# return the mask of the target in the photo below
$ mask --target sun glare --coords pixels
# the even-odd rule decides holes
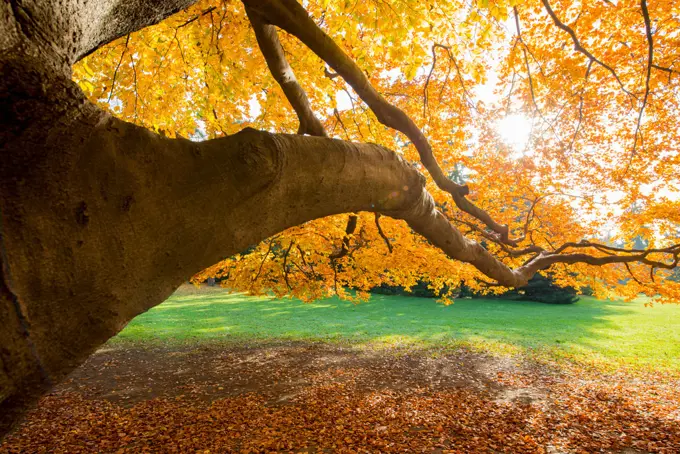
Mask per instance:
[[[532,128],[532,124],[530,120],[523,115],[519,114],[512,114],[505,117],[497,122],[496,126],[496,130],[502,141],[513,149],[515,153],[519,153],[524,154],[524,152],[530,137]]]

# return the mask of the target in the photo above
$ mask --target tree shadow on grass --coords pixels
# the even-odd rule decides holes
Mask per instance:
[[[431,299],[399,296],[373,295],[369,301],[357,305],[334,298],[308,303],[293,299],[277,299],[269,297],[250,297],[218,290],[191,293],[185,290],[174,295],[164,303],[137,318],[119,335],[119,339],[176,341],[201,340],[292,340],[315,341],[340,340],[361,343],[403,346],[411,345],[429,347],[465,344],[509,352],[519,352],[529,349],[549,350],[559,355],[591,358],[595,360],[606,358],[637,364],[653,363],[657,366],[680,366],[680,314],[668,312],[679,309],[670,307],[645,308],[642,302],[597,301],[587,297],[572,305],[553,305],[524,301],[511,301],[484,299],[461,299],[447,307]]]

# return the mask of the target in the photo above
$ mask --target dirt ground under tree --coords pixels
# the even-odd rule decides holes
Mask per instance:
[[[570,367],[552,367],[525,360],[494,357],[462,349],[448,352],[361,349],[323,344],[283,343],[236,347],[212,344],[133,347],[118,345],[104,347],[42,401],[0,446],[0,452],[46,452],[63,453],[96,452],[422,452],[545,453],[600,452],[633,453],[647,452],[680,453],[680,383],[676,377],[612,375]]]

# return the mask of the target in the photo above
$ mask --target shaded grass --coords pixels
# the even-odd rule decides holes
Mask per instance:
[[[230,294],[219,288],[191,290],[183,287],[164,303],[137,317],[112,342],[140,341],[185,342],[219,341],[225,342],[270,341],[330,341],[374,346],[444,348],[461,345],[493,353],[530,353],[534,355],[571,359],[579,362],[659,370],[680,370],[680,308],[675,305],[657,305],[645,308],[643,298],[630,303],[615,301],[600,301],[587,297],[572,305],[550,305],[531,302],[482,299],[461,299],[447,307],[431,299],[397,296],[374,295],[369,302],[357,305],[334,298],[308,304],[293,300]]]

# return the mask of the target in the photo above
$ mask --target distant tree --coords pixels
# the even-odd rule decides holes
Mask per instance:
[[[499,298],[518,300],[527,300],[550,304],[573,304],[579,300],[576,289],[572,287],[563,287],[556,285],[553,279],[549,276],[545,276],[541,274],[535,274],[525,287],[510,290],[500,295]]]

